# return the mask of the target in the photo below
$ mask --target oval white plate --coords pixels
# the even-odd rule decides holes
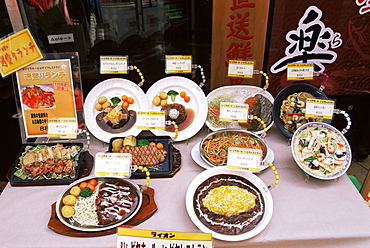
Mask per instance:
[[[206,170],[201,173],[193,179],[188,188],[186,195],[186,206],[188,214],[191,219],[196,226],[202,231],[206,233],[212,233],[212,237],[218,239],[228,241],[236,241],[245,240],[253,237],[263,231],[270,221],[272,216],[273,210],[273,202],[271,194],[267,187],[261,179],[254,174],[249,172],[237,171],[229,170],[225,168],[219,167]],[[263,217],[256,227],[249,231],[245,233],[238,235],[226,235],[215,232],[209,229],[203,224],[201,222],[196,215],[193,205],[193,198],[196,190],[198,186],[206,180],[211,177],[220,174],[229,174],[239,176],[244,178],[253,184],[261,193],[264,199],[265,212]]]
[[[205,169],[211,169],[216,167],[211,166],[208,164],[201,158],[199,148],[200,142],[199,142],[192,148],[191,153],[191,155],[193,159],[197,164]],[[267,147],[268,149],[268,155],[265,162],[268,163],[273,163],[274,159],[274,154],[271,148]],[[264,170],[269,167],[266,163],[265,165],[261,166],[261,171]]]
[[[244,103],[247,98],[254,96],[257,94],[261,94],[265,97],[273,104],[274,100],[273,96],[267,91],[259,87],[253,86],[243,85],[245,86],[224,86],[216,89],[210,92],[207,96],[207,102],[208,104],[218,96],[225,96],[231,98],[233,103]],[[242,127],[236,122],[222,122],[223,126],[219,127],[215,126],[206,119],[206,124],[212,131],[216,131],[222,129],[231,129],[233,128],[246,129]],[[273,124],[273,120],[267,127],[267,130],[270,129]],[[263,133],[263,129],[255,132],[256,133]],[[207,110],[208,112],[208,107]]]
[[[162,108],[159,106],[154,106],[152,103],[153,98],[157,95],[162,91],[167,92],[170,90],[174,90],[178,92],[184,91],[190,96],[191,100],[187,103],[178,95],[176,97],[175,103],[181,104],[187,108],[193,109],[195,113],[194,119],[192,123],[185,129],[179,132],[178,137],[173,141],[182,141],[192,137],[202,128],[205,122],[207,115],[208,110],[206,97],[203,91],[196,83],[189,79],[183,77],[177,76],[171,76],[159,80],[152,85],[148,90],[146,94],[150,107],[150,109],[158,111]],[[173,137],[175,133],[173,132],[168,132],[164,130],[152,129],[152,133],[157,136],[167,135],[168,136]],[[174,103],[169,96],[167,101],[169,104]]]
[[[137,129],[137,122],[127,131],[120,133],[111,133],[107,132],[100,128],[96,122],[96,117],[99,112],[95,109],[95,105],[97,101],[100,96],[106,96],[108,100],[115,96],[121,98],[122,95],[126,95],[134,99],[134,103],[130,105],[129,110],[133,110],[136,111],[141,110],[145,110],[149,109],[148,101],[146,96],[142,89],[133,82],[129,80],[118,78],[114,78],[112,79],[108,79],[103,81],[98,84],[90,91],[85,100],[84,107],[85,121],[87,126],[89,130],[95,137],[104,142],[109,143],[110,139],[114,137],[119,137],[132,135],[137,136],[141,131],[141,129]]]

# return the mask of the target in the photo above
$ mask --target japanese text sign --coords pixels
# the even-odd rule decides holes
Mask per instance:
[[[116,177],[128,177],[131,175],[130,171],[132,160],[132,155],[129,153],[102,153],[100,152],[96,154],[95,172],[95,176],[100,177],[107,177],[111,176]]]
[[[100,56],[100,73],[103,74],[127,74],[128,72],[128,57],[126,56]]]
[[[165,112],[163,111],[138,111],[137,114],[137,124],[138,122],[137,128],[140,129],[155,129],[164,130],[165,128]]]
[[[292,64],[288,64],[287,76],[288,80],[312,80],[313,78],[314,64],[312,63],[296,63]]]
[[[117,227],[117,248],[129,248],[133,247],[138,248],[168,248],[172,247],[185,248],[212,248],[212,235],[209,233],[189,233],[181,232],[159,231],[145,230],[128,228],[122,227]]]
[[[73,118],[49,118],[48,121],[48,137],[71,138],[76,138],[77,134],[77,127],[78,129],[77,119]]]
[[[261,150],[255,149],[251,149],[234,147],[230,147],[228,150],[227,168],[230,169],[246,170],[258,172],[260,171],[261,159],[262,155]]]
[[[182,56],[184,55],[173,56],[167,55],[166,58],[166,73],[191,73],[192,63],[192,56]]]
[[[309,98],[307,99],[306,108],[306,112],[305,116],[308,117],[318,118],[331,119],[333,118],[333,116],[335,101],[331,100],[325,100],[319,99]]]
[[[241,104],[233,103],[221,102],[220,105],[220,115],[219,117],[220,121],[221,121],[241,122],[245,123],[247,122],[249,110],[249,105],[247,104]]]
[[[252,78],[253,76],[254,66],[254,62],[252,61],[245,61],[231,60],[229,61],[228,76],[231,77],[235,77]]]
[[[23,30],[12,35],[0,41],[0,52],[1,68],[1,72],[2,78],[18,70],[39,60],[43,58],[43,57],[40,51],[31,34],[28,29],[23,29]]]

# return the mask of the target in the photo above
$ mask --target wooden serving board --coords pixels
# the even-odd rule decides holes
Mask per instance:
[[[91,232],[85,232],[73,229],[63,224],[58,218],[56,212],[56,203],[51,204],[51,215],[50,219],[48,223],[48,227],[55,232],[62,235],[74,237],[93,237],[109,235],[116,233],[116,227],[108,230]],[[135,216],[123,225],[130,226],[135,226],[143,222],[153,216],[158,209],[156,204],[154,200],[154,189],[149,187],[143,192],[143,199],[141,208]]]

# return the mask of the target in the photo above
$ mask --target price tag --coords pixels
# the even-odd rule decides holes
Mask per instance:
[[[220,121],[227,121],[244,123],[248,121],[249,105],[247,104],[243,104],[233,103],[221,102],[220,105],[220,115],[219,117]]]
[[[328,119],[332,119],[334,110],[335,101],[331,100],[324,100],[320,99],[308,98],[306,102],[306,112],[305,116],[308,117],[319,118]]]
[[[287,73],[287,79],[290,80],[312,80],[313,78],[313,72],[314,64],[312,63],[290,63],[292,64],[288,64]]]
[[[144,230],[133,228],[127,228],[118,226],[117,231],[117,248],[129,248],[133,247],[138,248],[152,248],[177,247],[190,248],[194,247],[208,248],[212,248],[212,233],[192,233],[178,232],[166,231]]]
[[[140,129],[151,129],[164,130],[165,128],[165,112],[163,111],[137,111],[137,128]]]
[[[128,56],[100,56],[100,74],[127,74],[128,72]]]
[[[180,55],[174,56],[166,55],[166,68],[165,72],[168,74],[173,73],[191,73],[192,63],[192,56],[184,56]]]
[[[257,149],[240,148],[236,147],[229,147],[228,150],[227,168],[230,169],[246,170],[251,171],[259,172],[260,170],[262,153],[261,150]]]
[[[132,155],[129,153],[98,153],[96,154],[95,165],[95,176],[100,177],[105,177],[109,176],[118,177],[130,177],[131,175],[131,170],[130,170],[132,162]]]
[[[228,76],[231,77],[236,77],[251,78],[253,77],[254,67],[254,61],[245,61],[231,60],[229,61],[228,72]]]
[[[77,120],[76,118],[49,118],[48,121],[48,132],[47,136],[49,137],[70,138],[76,138],[77,136],[76,132],[78,127]]]

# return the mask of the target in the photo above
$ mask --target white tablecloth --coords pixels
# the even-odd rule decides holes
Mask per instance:
[[[347,176],[343,176],[337,181],[327,181],[310,178],[309,182],[305,182],[303,173],[295,163],[286,139],[273,127],[267,134],[266,141],[269,147],[273,150],[275,157],[274,163],[279,173],[281,182],[271,191],[274,203],[273,216],[268,226],[258,235],[248,240],[236,242],[221,241],[214,239],[213,243],[215,247],[370,247],[370,209]],[[55,233],[47,227],[50,216],[51,206],[66,186],[49,186],[13,187],[8,184],[0,197],[0,247],[7,247],[98,247],[116,247],[116,234],[101,237],[85,238],[68,237]],[[155,199],[158,209],[154,216],[136,227],[142,229],[170,231],[199,232],[198,228],[193,224],[187,213],[185,205],[185,197],[187,189],[194,177],[205,169],[194,162],[191,156],[191,150],[207,133],[208,129],[204,127],[197,135],[186,141],[179,142],[173,145],[181,151],[182,159],[182,169],[172,178],[161,179],[152,179],[151,186],[155,191]],[[92,145],[89,152],[93,155],[108,150],[100,142],[92,137]],[[271,184],[274,180],[274,175],[270,169],[266,169],[258,175],[267,184]],[[143,183],[143,179],[135,179],[134,182]]]

